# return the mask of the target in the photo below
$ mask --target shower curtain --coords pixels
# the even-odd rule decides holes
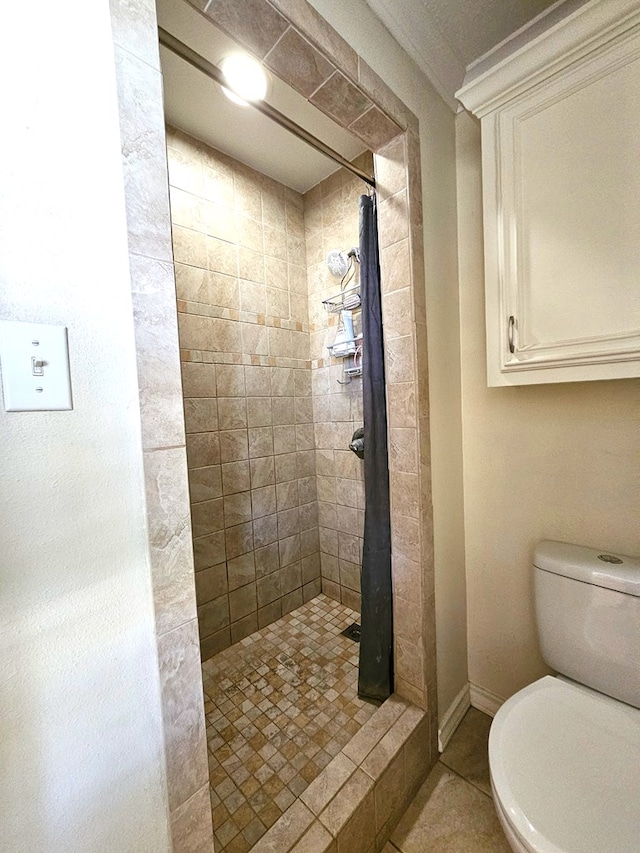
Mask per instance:
[[[358,693],[361,697],[382,701],[393,692],[393,648],[390,511],[385,380],[376,205],[375,198],[360,196],[359,214],[360,270],[362,308],[363,356],[364,466],[365,492],[365,517],[361,585],[361,635],[359,665]]]

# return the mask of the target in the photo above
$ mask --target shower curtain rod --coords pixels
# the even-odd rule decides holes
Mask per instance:
[[[330,147],[279,111],[265,102],[251,102],[251,106],[319,152],[333,160],[375,189],[375,180]],[[158,27],[160,44],[167,48],[223,87],[228,86],[220,69],[162,28]]]

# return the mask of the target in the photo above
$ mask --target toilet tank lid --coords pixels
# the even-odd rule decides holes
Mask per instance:
[[[548,572],[626,594],[640,597],[640,558],[614,553],[556,541],[544,540],[535,547],[533,562],[535,567]]]

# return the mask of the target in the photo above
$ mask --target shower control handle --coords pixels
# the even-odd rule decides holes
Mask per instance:
[[[358,428],[353,434],[349,447],[359,458],[364,459],[364,428]]]

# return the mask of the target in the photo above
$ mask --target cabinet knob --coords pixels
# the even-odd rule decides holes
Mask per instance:
[[[508,323],[508,345],[509,351],[512,355],[515,351],[514,335],[515,327],[515,319],[513,315],[510,315]]]

